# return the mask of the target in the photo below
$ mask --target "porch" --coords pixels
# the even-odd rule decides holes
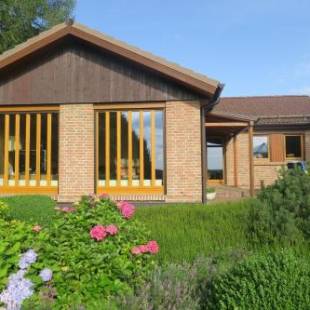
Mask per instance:
[[[225,116],[212,113],[208,113],[205,118],[205,137],[206,144],[204,158],[205,185],[212,187],[217,186],[221,188],[242,188],[248,191],[252,197],[254,194],[254,172],[253,149],[253,127],[254,123],[251,119],[246,119],[236,116]],[[246,171],[240,171],[240,161],[244,161],[248,162]],[[243,144],[237,141],[237,136],[242,134],[243,139],[248,140]],[[242,183],[240,175],[242,172]]]

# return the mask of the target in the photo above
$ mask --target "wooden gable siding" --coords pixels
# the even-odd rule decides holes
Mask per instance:
[[[82,42],[68,38],[63,42],[33,55],[26,61],[16,64],[12,67],[0,73],[0,105],[32,104],[87,103],[110,102],[130,102],[182,100],[191,100],[199,98],[195,93],[178,84],[144,68],[140,65],[130,62],[108,52],[103,51]]]

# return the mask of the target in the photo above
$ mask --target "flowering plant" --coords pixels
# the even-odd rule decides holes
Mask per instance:
[[[136,244],[146,245],[147,253],[151,253],[152,243],[148,242],[149,238],[144,226],[133,218],[135,208],[132,204],[125,202],[117,204],[109,199],[106,195],[99,197],[92,195],[84,198],[74,205],[75,211],[66,213],[58,212],[52,226],[47,234],[33,234],[42,237],[39,245],[40,251],[37,261],[31,267],[29,278],[33,281],[42,293],[48,286],[55,289],[52,299],[55,308],[77,308],[94,304],[96,301],[101,306],[104,298],[108,299],[114,295],[129,291],[143,282],[155,263],[152,255],[132,255],[131,250]],[[32,308],[38,308],[38,293],[30,298]],[[49,271],[41,267],[51,266]]]

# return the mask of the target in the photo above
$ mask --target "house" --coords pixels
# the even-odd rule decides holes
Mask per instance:
[[[209,184],[224,184],[244,188],[250,188],[252,192],[262,186],[272,184],[276,179],[281,168],[291,162],[310,161],[310,96],[262,96],[260,97],[245,97],[223,98],[206,116],[207,153],[209,161],[208,168]],[[217,160],[213,160],[212,156],[216,156]]]
[[[239,187],[250,188],[252,193],[263,182],[268,183],[274,180],[277,169],[288,160],[309,158],[309,120],[310,114],[309,97],[232,98],[219,99],[223,85],[217,81],[145,52],[78,24],[60,24],[0,56],[0,195],[36,193],[50,195],[62,202],[71,202],[88,193],[107,193],[115,199],[175,202],[204,202],[206,184],[220,183]],[[275,111],[271,113],[271,105]]]
[[[1,195],[31,193],[48,194],[54,196],[61,202],[74,201],[84,194],[94,193],[108,193],[116,199],[182,201],[203,201],[202,164],[202,136],[204,107],[217,102],[222,86],[219,82],[181,67],[78,24],[61,24],[4,53],[0,58],[0,191]]]

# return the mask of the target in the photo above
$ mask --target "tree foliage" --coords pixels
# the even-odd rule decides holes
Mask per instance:
[[[72,17],[74,6],[75,8],[75,0],[0,0],[0,54],[7,50],[37,34],[52,27],[57,24],[63,22]]]

